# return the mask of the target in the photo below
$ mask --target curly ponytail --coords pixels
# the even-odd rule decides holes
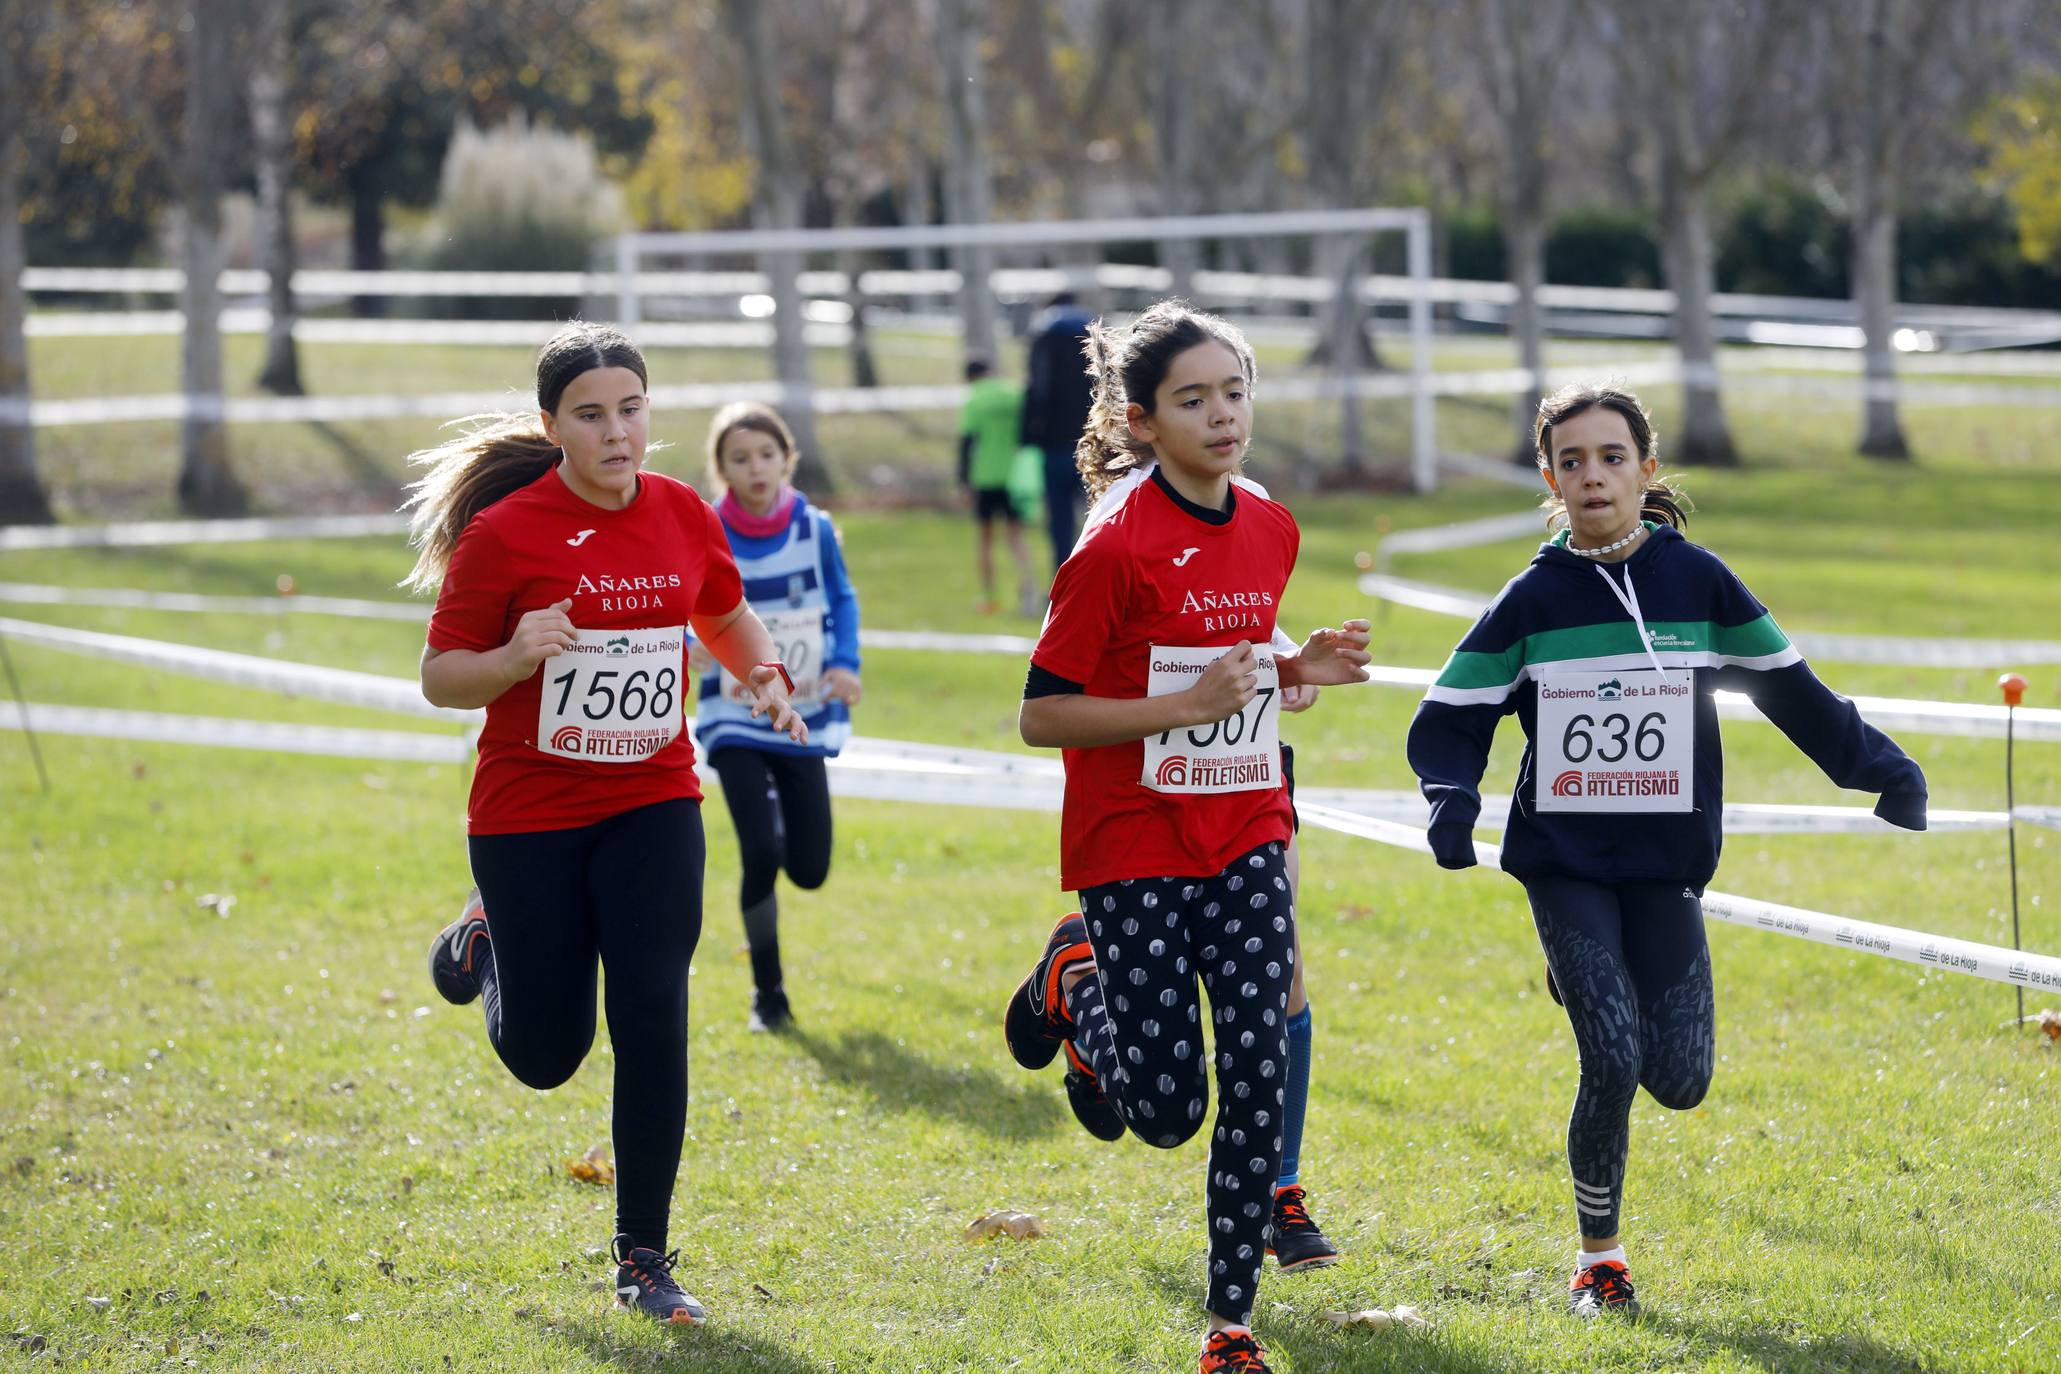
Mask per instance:
[[[1130,433],[1128,407],[1135,404],[1151,415],[1157,391],[1177,355],[1201,343],[1215,342],[1226,346],[1239,360],[1250,388],[1257,385],[1256,361],[1250,345],[1238,328],[1221,318],[1192,308],[1185,300],[1172,298],[1156,303],[1123,327],[1098,320],[1090,325],[1083,350],[1093,383],[1091,407],[1076,447],[1076,464],[1091,502],[1124,474],[1154,461],[1151,446]]]

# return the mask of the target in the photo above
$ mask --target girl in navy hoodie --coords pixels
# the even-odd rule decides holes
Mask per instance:
[[[792,1020],[779,953],[776,882],[783,868],[798,888],[816,889],[826,880],[830,866],[832,825],[825,760],[838,754],[850,734],[849,708],[861,699],[858,600],[846,572],[836,529],[789,482],[798,457],[792,435],[776,411],[757,403],[736,403],[721,410],[710,424],[709,474],[725,491],[715,506],[743,581],[745,597],[772,634],[793,680],[792,701],[809,726],[807,742],[797,743],[753,716],[738,682],[695,647],[689,669],[702,676],[695,734],[711,767],[716,771],[739,838],[742,873],[740,901],[756,987],[750,1029],[775,1030]]]
[[[1671,487],[1659,481],[1651,420],[1636,397],[1622,390],[1578,384],[1542,401],[1534,433],[1554,534],[1465,635],[1419,707],[1408,736],[1408,759],[1431,806],[1429,838],[1436,860],[1449,870],[1472,867],[1480,782],[1500,718],[1515,712],[1526,739],[1502,854],[1502,868],[1523,882],[1546,958],[1548,989],[1567,1009],[1580,1055],[1580,1079],[1568,1132],[1568,1155],[1581,1242],[1568,1308],[1579,1317],[1639,1310],[1618,1235],[1631,1103],[1639,1086],[1668,1108],[1685,1111],[1702,1101],[1714,1069],[1714,996],[1700,900],[1721,851],[1722,756],[1713,691],[1739,689],[1839,786],[1880,794],[1875,814],[1906,829],[1925,829],[1926,784],[1918,765],[1817,678],[1762,605],[1718,558],[1678,533],[1686,519]]]

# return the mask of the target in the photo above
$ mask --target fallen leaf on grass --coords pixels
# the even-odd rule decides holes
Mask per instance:
[[[1375,1330],[1398,1326],[1408,1329],[1426,1329],[1432,1324],[1414,1306],[1400,1305],[1388,1310],[1374,1308],[1350,1313],[1326,1309],[1319,1314],[1322,1319],[1335,1327],[1346,1328],[1358,1327]]]
[[[752,1286],[754,1292],[762,1298],[769,1301],[774,1300],[774,1294],[768,1289],[762,1285],[754,1282]]]
[[[88,1306],[97,1312],[107,1312],[111,1306],[111,1298],[102,1296],[86,1296],[84,1300]]]
[[[1041,1219],[1030,1213],[1010,1209],[1004,1209],[982,1216],[967,1226],[962,1238],[969,1242],[979,1242],[999,1235],[1018,1240],[1042,1238],[1047,1232]]]
[[[219,917],[226,918],[238,899],[232,894],[218,894],[210,892],[197,897],[196,906],[203,909],[212,909]]]
[[[565,1166],[568,1174],[576,1180],[605,1186],[615,1182],[615,1170],[609,1159],[605,1146],[597,1144],[580,1158],[567,1160]]]
[[[2048,1036],[2050,1041],[2061,1041],[2061,1011],[2045,1009],[2038,1013],[2038,1027]]]

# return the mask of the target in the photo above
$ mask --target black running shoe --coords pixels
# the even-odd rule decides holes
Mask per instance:
[[[1108,1099],[1097,1076],[1070,1039],[1063,1046],[1069,1067],[1064,1080],[1069,1104],[1078,1122],[1091,1134],[1105,1141],[1120,1140],[1125,1132],[1125,1126],[1113,1103]]]
[[[699,1302],[683,1291],[672,1275],[678,1252],[662,1255],[647,1247],[629,1247],[627,1236],[617,1236],[614,1243],[614,1253],[618,1263],[615,1281],[618,1307],[637,1311],[665,1324],[698,1325],[705,1321],[706,1311]]]
[[[769,990],[755,990],[753,1006],[748,1022],[748,1030],[754,1032],[776,1032],[789,1028],[793,1023],[791,1008],[783,986]]]
[[[1577,1270],[1570,1284],[1567,1310],[1574,1316],[1587,1319],[1610,1314],[1637,1318],[1640,1308],[1626,1265],[1618,1261],[1604,1261]]]
[[[1200,1360],[1200,1374],[1272,1374],[1271,1366],[1267,1364],[1264,1350],[1248,1330],[1235,1333],[1218,1330],[1209,1333]]]
[[[1005,1014],[1005,1035],[1012,1055],[1025,1069],[1040,1069],[1049,1064],[1070,1034],[1071,1020],[1063,1002],[1061,975],[1067,967],[1094,958],[1087,939],[1085,923],[1079,915],[1071,915],[1057,923],[1041,958],[1010,999]]]
[[[1280,1271],[1287,1273],[1326,1267],[1340,1262],[1340,1251],[1323,1235],[1306,1210],[1304,1189],[1298,1184],[1279,1188],[1274,1195],[1271,1225],[1271,1239],[1266,1251],[1275,1255]]]
[[[431,977],[440,995],[453,1005],[465,1005],[476,999],[481,991],[474,957],[483,941],[491,946],[482,900],[476,888],[469,896],[460,917],[441,931],[432,944],[429,962]]]

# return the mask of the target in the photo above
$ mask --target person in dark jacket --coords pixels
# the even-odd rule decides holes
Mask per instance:
[[[1072,554],[1086,495],[1075,456],[1094,396],[1084,351],[1092,316],[1082,309],[1071,291],[1056,294],[1031,343],[1020,430],[1021,443],[1038,447],[1044,454],[1044,481],[1048,532],[1054,571]]]
[[[1420,705],[1408,734],[1408,759],[1431,806],[1429,840],[1436,860],[1449,870],[1472,867],[1480,782],[1499,720],[1514,712],[1527,739],[1502,851],[1502,867],[1524,884],[1547,961],[1547,988],[1567,1009],[1580,1053],[1580,1080],[1568,1131],[1568,1155],[1581,1242],[1568,1308],[1578,1316],[1638,1311],[1618,1233],[1632,1100],[1641,1085],[1665,1107],[1686,1111],[1704,1098],[1714,1067],[1714,995],[1700,897],[1717,866],[1722,840],[1722,755],[1713,691],[1738,689],[1839,786],[1880,794],[1876,815],[1906,829],[1925,829],[1927,790],[1919,765],[1816,677],[1761,603],[1719,558],[1680,535],[1685,516],[1672,487],[1654,479],[1658,464],[1650,419],[1636,397],[1618,389],[1572,385],[1541,402],[1534,437],[1555,533],[1469,629]]]

